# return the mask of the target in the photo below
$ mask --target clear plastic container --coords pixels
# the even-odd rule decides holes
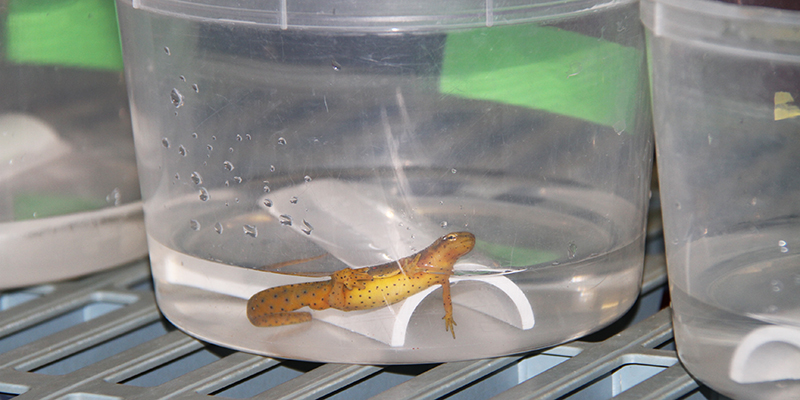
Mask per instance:
[[[42,1],[9,0],[0,7],[0,50],[0,216],[0,289],[71,277],[118,265],[145,256],[147,252],[140,196],[114,3],[106,0]]]
[[[519,352],[570,340],[609,324],[634,304],[640,285],[652,142],[642,29],[635,1],[504,2],[462,1],[376,2],[372,1],[200,2],[120,0],[118,4],[153,272],[160,309],[176,326],[204,340],[242,350],[288,358],[355,363],[414,363],[469,359]],[[268,311],[271,306],[294,314],[281,315]],[[443,318],[451,307],[455,326]]]
[[[648,30],[654,117],[663,214],[676,343],[681,361],[692,374],[717,391],[737,399],[796,399],[800,390],[800,200],[800,71],[800,12],[694,0],[647,0],[642,2],[642,18]]]

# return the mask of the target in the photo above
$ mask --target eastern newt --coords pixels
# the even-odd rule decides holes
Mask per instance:
[[[370,309],[394,304],[439,283],[443,289],[443,296],[445,328],[455,336],[449,277],[453,272],[453,265],[462,256],[471,251],[475,244],[475,236],[468,232],[457,232],[442,236],[427,248],[413,255],[381,265],[354,269],[347,268],[334,272],[327,281],[311,282],[279,286],[260,291],[250,298],[247,305],[247,317],[253,325],[261,327],[281,326],[311,321],[312,317],[309,312],[294,312],[298,309],[307,306],[313,310],[332,308],[344,311]]]

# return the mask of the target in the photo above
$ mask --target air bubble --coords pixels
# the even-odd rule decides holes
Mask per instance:
[[[252,140],[252,136],[249,134],[245,134],[245,138],[248,140]]]
[[[616,122],[615,122],[612,127],[617,135],[621,135],[625,130],[626,128],[626,124],[624,120],[620,120]]]
[[[313,227],[309,222],[304,219],[302,222],[303,223],[303,227],[301,229],[302,232],[308,235],[310,235],[314,228]]]
[[[185,147],[182,145],[180,145],[178,149],[178,152],[180,155],[185,157],[187,155],[187,151]]]
[[[175,88],[174,87],[170,93],[170,99],[173,105],[177,108],[181,107],[182,106],[184,102],[184,98],[182,94]]]
[[[244,226],[243,224],[243,230],[245,235],[248,236],[255,238],[258,234],[257,227],[256,227],[252,225],[245,224]]]
[[[335,72],[336,71],[340,71],[342,68],[342,67],[339,63],[334,60],[331,60],[331,65]]]
[[[196,139],[198,138],[198,134],[195,132],[194,131],[191,135],[192,138]]]
[[[209,193],[205,187],[201,187],[199,190],[199,197],[201,201],[208,201],[210,197],[209,194]]]
[[[166,47],[163,48],[166,54],[167,55],[171,55],[169,47],[164,46]]]
[[[228,171],[230,171],[234,170],[235,167],[234,166],[231,162],[227,161],[224,161],[223,164],[223,168]]]
[[[212,135],[211,138],[214,142],[215,141],[217,140],[217,137],[214,135]]]
[[[786,253],[790,250],[786,247],[781,247],[780,249],[781,253]]]
[[[449,171],[453,174],[456,174],[457,173],[457,169],[455,168],[453,168]]]
[[[192,84],[192,89],[197,93],[199,93],[199,88],[197,84]]]
[[[312,181],[312,178],[310,176],[306,175],[305,177],[304,175],[304,182],[308,183]]]
[[[269,182],[268,181],[264,181],[263,192],[265,193],[269,193],[271,190],[269,186]]]
[[[268,199],[264,199],[263,204],[267,207],[272,207],[273,203],[272,200]]]
[[[224,186],[229,187],[230,185],[230,181],[226,179],[224,182]]]
[[[446,228],[448,226],[448,222],[446,221],[441,221],[439,225],[440,225],[441,228]]]
[[[176,180],[180,180],[180,176],[179,173],[176,173],[174,176],[174,177]]]
[[[213,146],[210,144],[207,145],[207,149],[210,153],[210,151],[213,151]]]
[[[276,169],[274,165],[270,165],[270,169],[269,167],[270,172],[274,172]]]
[[[192,230],[199,231],[201,227],[200,223],[196,220],[192,219],[191,221],[190,219],[190,226]]]
[[[202,176],[197,172],[195,171],[191,173],[190,179],[191,179],[193,183],[198,184],[198,185],[203,183]]]
[[[289,201],[290,201],[291,204],[297,204],[298,200],[298,199],[296,196],[292,196]]]
[[[675,202],[675,204],[674,205],[677,210],[681,210],[682,206],[680,203],[681,202]]]
[[[292,226],[292,218],[290,215],[286,214],[283,214],[279,216],[279,222],[282,224],[280,225],[288,226]]]
[[[779,246],[784,247],[787,245],[787,242],[783,240],[779,240],[778,243]]]
[[[279,137],[278,140],[278,144],[281,145],[286,145],[287,143],[286,139],[283,137]]]
[[[229,149],[229,153],[233,153],[234,152],[234,148],[230,147]]]
[[[185,82],[186,80],[186,79],[184,75],[180,75],[179,78],[180,80]]]
[[[239,134],[236,135],[236,140],[238,141],[242,141],[243,139],[243,137]]]
[[[242,183],[243,180],[242,177],[238,176],[234,176],[233,180],[234,180],[235,183]]]
[[[215,222],[214,228],[217,233],[220,234],[223,232],[223,227],[221,223],[217,222],[216,224]]]
[[[163,137],[161,142],[163,147],[168,148],[170,147],[170,144],[167,138],[165,137],[164,139]]]
[[[568,258],[571,259],[575,258],[575,257],[577,254],[577,246],[574,242],[570,242],[568,248]]]

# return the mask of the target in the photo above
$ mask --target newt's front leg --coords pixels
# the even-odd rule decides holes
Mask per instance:
[[[280,286],[267,289],[257,293],[250,298],[247,305],[247,317],[253,325],[261,327],[274,327],[311,321],[311,314],[307,312],[292,312],[307,305],[314,310],[326,309],[330,307],[328,300],[331,290],[331,281],[320,281]]]
[[[445,315],[443,318],[445,321],[445,325],[446,331],[450,331],[455,340],[455,335],[454,326],[457,325],[454,320],[452,303],[450,289],[450,284],[449,279],[444,279],[441,284],[443,291],[442,295],[443,297],[443,303],[445,311]]]

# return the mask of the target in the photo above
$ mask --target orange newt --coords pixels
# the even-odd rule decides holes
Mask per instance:
[[[345,311],[369,309],[391,305],[437,284],[443,287],[443,295],[445,328],[455,336],[449,277],[453,272],[453,265],[462,256],[471,251],[475,244],[474,234],[466,232],[457,232],[445,235],[423,250],[413,255],[381,265],[354,269],[346,268],[333,273],[330,280],[286,285],[270,288],[257,293],[250,298],[247,305],[247,317],[253,325],[261,327],[281,326],[306,322],[312,320],[310,312],[294,312],[298,309],[307,306],[314,310],[333,308]]]

